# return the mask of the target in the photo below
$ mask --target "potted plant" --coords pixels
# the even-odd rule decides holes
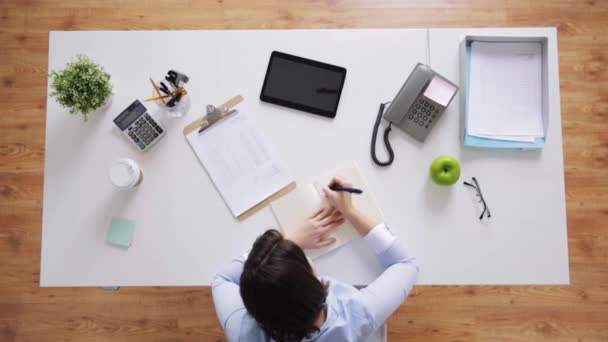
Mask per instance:
[[[52,71],[49,76],[52,80],[51,87],[53,91],[49,94],[56,99],[58,103],[69,110],[70,114],[82,114],[84,121],[87,121],[90,113],[108,103],[109,98],[112,94],[112,86],[110,82],[110,75],[99,65],[86,55],[79,54],[71,58],[64,70],[57,71]]]

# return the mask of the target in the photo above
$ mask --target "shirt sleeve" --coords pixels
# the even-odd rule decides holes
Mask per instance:
[[[363,239],[368,246],[378,257],[385,270],[382,274],[365,288],[361,290],[362,297],[365,304],[370,310],[375,322],[376,328],[383,324],[388,318],[405,300],[414,286],[418,272],[418,267],[413,256],[409,255],[404,245],[400,243],[399,239],[391,232],[385,224],[380,224],[372,229]]]
[[[212,296],[217,315],[225,334],[229,341],[234,341],[238,340],[240,333],[241,322],[246,313],[246,311],[240,295],[240,278],[247,255],[247,253],[232,260],[226,268],[215,276],[212,283]]]

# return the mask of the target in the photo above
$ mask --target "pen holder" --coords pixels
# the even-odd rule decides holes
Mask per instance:
[[[189,112],[191,103],[190,99],[190,95],[189,93],[182,96],[180,100],[176,102],[176,104],[172,107],[167,106],[168,101],[169,103],[170,98],[164,99],[160,99],[153,101],[158,105],[160,109],[164,112],[170,117],[181,117],[185,115]],[[157,97],[158,95],[155,89],[152,89],[152,97]],[[164,81],[162,82],[166,84],[168,82]],[[160,84],[159,80],[156,84]],[[173,90],[172,88],[169,90]]]

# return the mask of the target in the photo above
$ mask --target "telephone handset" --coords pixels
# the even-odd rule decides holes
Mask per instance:
[[[394,124],[420,142],[424,142],[430,131],[447,107],[458,90],[457,86],[422,63],[418,63],[385,112],[386,102],[380,105],[372,135],[371,156],[375,163],[380,166],[388,166],[393,162],[394,154],[389,141],[389,134]],[[384,162],[378,160],[375,151],[376,139],[381,117],[390,122],[384,133],[384,141],[390,158]]]

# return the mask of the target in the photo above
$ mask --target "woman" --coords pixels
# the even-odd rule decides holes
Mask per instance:
[[[332,208],[324,208],[314,213],[292,235],[284,237],[277,230],[270,230],[258,237],[249,253],[233,260],[229,266],[215,277],[212,286],[213,298],[218,317],[229,341],[271,341],[362,341],[380,327],[391,314],[403,303],[413,287],[418,271],[415,261],[383,223],[371,221],[353,206],[350,193],[333,191],[328,188],[335,184],[347,187],[352,186],[346,179],[335,178],[323,190]],[[350,221],[363,238],[367,246],[377,255],[385,270],[377,279],[361,290],[328,277],[318,277],[302,250],[325,247],[336,241],[326,236],[346,219]]]

